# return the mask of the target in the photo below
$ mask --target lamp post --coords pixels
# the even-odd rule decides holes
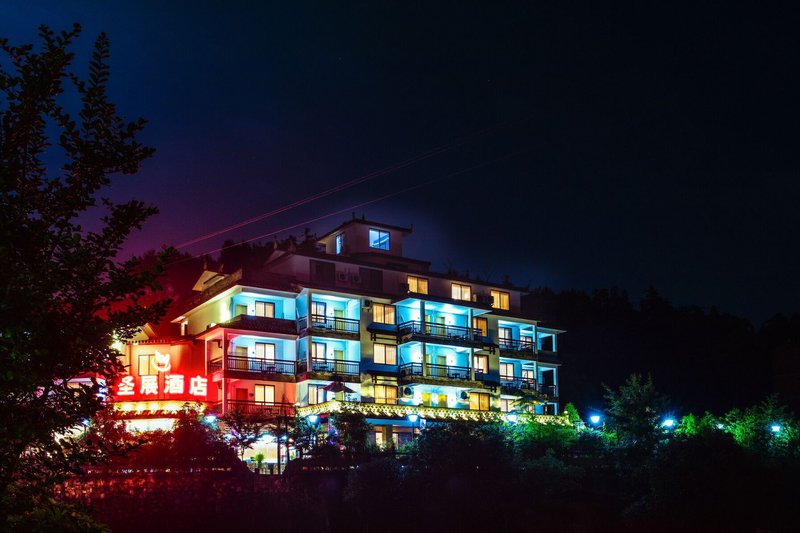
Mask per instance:
[[[510,423],[515,424],[519,421],[519,416],[517,412],[515,411],[511,411],[506,414],[506,420]]]
[[[316,414],[311,414],[307,416],[307,420],[313,429],[313,449],[315,450],[317,446],[317,426],[319,422],[319,416]]]
[[[407,419],[408,419],[412,426],[412,441],[415,440],[416,436],[416,423],[417,423],[419,419],[419,415],[415,413],[411,413],[407,415]]]

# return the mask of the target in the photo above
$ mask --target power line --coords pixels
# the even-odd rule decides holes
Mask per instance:
[[[526,117],[518,120],[497,124],[473,134],[439,146],[421,154],[384,168],[359,177],[321,192],[267,212],[255,216],[240,222],[190,240],[175,246],[176,249],[186,248],[192,245],[240,228],[290,210],[379,177],[412,165],[440,154],[479,138],[484,137],[504,127],[517,122],[523,122],[530,117]]]
[[[519,154],[530,150],[530,147],[512,152],[491,160],[476,164],[471,166],[425,182],[415,185],[363,202],[327,214],[312,218],[302,222],[273,231],[233,244],[215,249],[199,254],[194,255],[177,260],[173,263],[178,263],[201,257],[201,256],[212,254],[246,243],[272,236],[299,227],[304,226],[350,211],[408,192],[445,180],[512,157]]]

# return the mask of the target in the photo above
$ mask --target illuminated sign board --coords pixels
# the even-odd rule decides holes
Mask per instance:
[[[150,368],[158,373],[135,376],[130,374],[121,376],[114,389],[114,396],[120,400],[173,398],[180,397],[195,400],[205,400],[208,392],[208,377],[201,375],[188,375],[181,373],[171,373],[172,367],[169,353],[163,354],[156,351]]]

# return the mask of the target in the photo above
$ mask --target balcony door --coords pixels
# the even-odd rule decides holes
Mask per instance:
[[[506,347],[511,348],[512,332],[511,328],[503,327],[499,327],[498,329],[499,345],[502,347]]]
[[[274,386],[270,385],[261,385],[257,384],[255,387],[255,401],[259,403],[263,403],[272,404],[275,402],[275,393]]]
[[[270,367],[274,371],[275,361],[275,344],[269,343],[255,342],[254,355],[251,361],[251,369],[259,371],[269,371]]]

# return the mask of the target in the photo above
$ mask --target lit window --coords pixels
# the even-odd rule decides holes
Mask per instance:
[[[375,229],[369,229],[369,246],[372,248],[382,250],[390,250],[390,236],[389,232]]]
[[[255,401],[259,403],[274,404],[275,400],[275,387],[271,385],[262,385],[256,384],[254,387]]]
[[[335,246],[335,253],[338,255],[342,253],[344,246],[344,241],[345,237],[344,233],[343,233],[336,235]]]
[[[484,411],[488,411],[490,406],[490,397],[488,393],[480,393],[470,392],[470,409],[475,410]]]
[[[488,374],[488,357],[484,355],[473,355],[473,368],[476,373]]]
[[[452,283],[451,288],[452,298],[456,300],[462,300],[471,301],[471,287],[468,285],[464,285],[456,283]]]
[[[327,401],[326,395],[326,391],[324,389],[324,385],[308,385],[308,402],[310,405],[313,404],[323,403]]]
[[[318,342],[312,342],[311,346],[312,350],[312,359],[325,359],[326,355],[326,344]]]
[[[377,304],[373,304],[373,319],[375,323],[391,324],[395,324],[395,308],[393,305],[376,303]]]
[[[506,310],[510,310],[510,295],[508,292],[496,290],[491,290],[490,293],[493,299],[492,303],[492,307],[497,309]]]
[[[270,302],[256,301],[255,304],[255,316],[260,317],[266,317],[273,318],[274,316],[275,304]]]
[[[514,376],[514,367],[513,363],[500,363],[500,375],[501,379],[506,379],[511,380]]]
[[[326,307],[326,303],[316,301],[312,301],[311,308],[311,313],[312,317],[323,319],[326,315],[327,310]]]
[[[512,410],[513,410],[515,400],[506,398],[501,398],[500,401],[500,410],[503,412],[508,412]]]
[[[499,343],[501,347],[510,348],[512,343],[512,332],[511,328],[505,327],[499,327],[498,330]]]
[[[374,362],[378,364],[397,365],[396,352],[397,349],[395,345],[381,344],[377,343],[374,346]]]
[[[481,335],[485,337],[488,336],[488,322],[486,318],[480,317],[473,317],[473,328],[480,330]]]
[[[140,376],[149,375],[157,375],[158,371],[155,365],[155,354],[149,354],[147,355],[138,355],[138,372]]]
[[[266,343],[256,342],[254,348],[254,352],[255,358],[268,360],[273,362],[275,359],[275,344],[270,343]]]
[[[375,404],[397,404],[397,390],[396,386],[382,385],[375,385]]]
[[[414,276],[408,276],[407,280],[409,288],[409,292],[421,294],[428,294],[428,279]]]

